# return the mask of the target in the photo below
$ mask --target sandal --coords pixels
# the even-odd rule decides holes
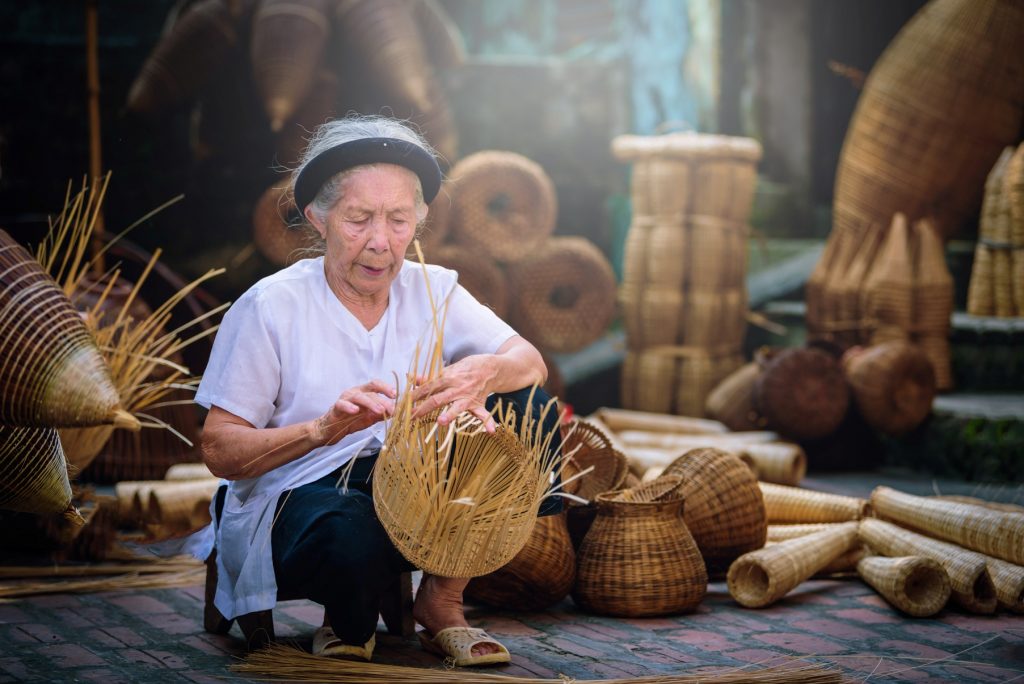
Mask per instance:
[[[313,655],[332,657],[350,658],[370,661],[375,645],[375,633],[362,647],[343,643],[336,635],[330,626],[322,626],[315,632],[312,649]]]
[[[467,627],[452,627],[441,630],[432,637],[424,630],[417,632],[421,644],[425,650],[451,659],[455,666],[462,667],[510,663],[511,659],[508,649],[482,629]],[[498,646],[499,652],[476,655],[472,653],[473,646],[482,643],[490,643]]]

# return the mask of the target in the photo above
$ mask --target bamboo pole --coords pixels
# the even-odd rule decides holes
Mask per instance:
[[[101,131],[100,108],[99,103],[100,89],[98,49],[98,0],[86,0],[86,56],[87,78],[88,116],[89,127],[90,177],[92,183],[99,183],[102,177]],[[104,245],[99,237],[104,231],[103,209],[99,209],[96,219],[96,226],[90,247],[93,274],[99,278],[106,272],[103,255]]]

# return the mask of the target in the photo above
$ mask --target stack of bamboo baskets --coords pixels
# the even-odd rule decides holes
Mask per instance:
[[[618,136],[611,145],[616,158],[634,163],[631,185],[633,216],[626,242],[623,281],[618,295],[626,326],[628,350],[623,369],[623,406],[640,410],[702,416],[706,394],[723,378],[741,365],[747,306],[745,279],[747,224],[757,177],[756,165],[761,156],[761,146],[752,139],[688,133],[653,136]]]

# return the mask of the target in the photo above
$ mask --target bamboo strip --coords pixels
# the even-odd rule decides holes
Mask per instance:
[[[0,566],[0,579],[30,579],[48,577],[82,577],[116,575],[120,575],[132,573],[144,574],[182,572],[200,568],[204,565],[199,561],[177,561],[172,564],[132,563],[109,563],[78,565],[16,566]]]
[[[59,593],[84,593],[153,588],[166,588],[197,585],[205,581],[206,571],[205,566],[194,569],[162,573],[154,573],[141,576],[134,573],[109,578],[99,579],[27,583],[17,583],[0,585],[0,598],[9,598]]]
[[[950,581],[945,569],[937,562],[924,556],[912,556],[893,558],[875,556],[862,559],[857,565],[857,571],[861,578],[875,589],[892,605],[911,616],[918,617],[929,617],[940,611],[946,605],[951,593]]]

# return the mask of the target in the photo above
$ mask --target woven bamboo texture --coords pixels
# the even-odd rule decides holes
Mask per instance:
[[[332,70],[325,68],[318,68],[315,73],[309,92],[296,111],[276,136],[274,149],[275,159],[279,164],[287,168],[297,168],[306,149],[310,132],[322,123],[337,118],[341,113],[339,103],[350,100],[351,95],[343,90],[341,80]]]
[[[752,362],[745,364],[721,381],[705,399],[705,412],[710,418],[720,421],[733,431],[755,430],[763,426],[762,422],[753,405],[753,389],[761,370],[759,364]]]
[[[967,311],[973,315],[984,316],[997,315],[995,271],[996,254],[1004,250],[1008,243],[1009,226],[1005,212],[1011,206],[1003,201],[1004,178],[1013,154],[1012,147],[1006,147],[987,175],[979,223],[979,233],[968,290]],[[1008,315],[1007,306],[1012,303],[1012,291],[1008,300],[1006,291],[1002,290],[997,294],[1003,315]],[[1000,256],[1000,271],[1005,271],[1004,258]]]
[[[609,439],[608,432],[591,423],[577,420],[563,442],[563,453],[567,455],[579,473],[593,466],[593,471],[579,478],[579,486],[575,494],[583,499],[592,500],[599,494],[619,488],[625,479],[628,468],[626,457]]]
[[[730,567],[727,576],[727,584],[730,595],[744,607],[759,608],[772,604],[834,560],[852,549],[857,543],[857,523],[850,522],[837,527],[775,544],[771,546],[745,554],[734,561]]]
[[[888,557],[913,556],[924,556],[940,563],[948,574],[953,599],[962,607],[971,612],[985,614],[994,612],[997,606],[997,598],[984,556],[956,545],[930,538],[885,521],[873,518],[861,521],[859,533],[861,539],[875,551]]]
[[[913,264],[911,259],[909,226],[905,214],[897,213],[893,218],[876,261],[864,286],[862,307],[864,318],[861,326],[869,333],[867,338],[872,345],[896,339],[908,339],[913,325]]]
[[[833,232],[824,251],[809,276],[805,286],[806,320],[809,340],[824,339],[832,339],[835,334],[835,323],[838,315],[834,297],[834,279],[845,272],[847,244],[852,240],[846,235]]]
[[[689,451],[668,465],[660,477],[676,475],[682,478],[678,490],[685,501],[683,518],[709,568],[724,568],[739,556],[764,545],[766,532],[766,517],[763,498],[754,475],[742,461],[727,452],[712,448],[703,448]]]
[[[779,542],[804,536],[814,533],[834,528],[845,523],[803,523],[801,524],[772,524],[767,526],[766,543],[771,542]]]
[[[454,270],[458,273],[458,282],[479,301],[493,310],[495,314],[504,319],[508,317],[509,309],[509,290],[505,275],[499,266],[485,256],[459,245],[442,245],[434,248],[427,257],[428,262]]]
[[[875,556],[862,559],[857,565],[857,572],[863,580],[875,589],[891,604],[908,615],[915,617],[929,617],[940,611],[948,602],[951,591],[950,582],[946,571],[937,561],[921,556],[912,556],[893,558]]]
[[[888,435],[902,435],[916,428],[930,413],[937,389],[934,366],[920,348],[903,341],[892,341],[864,349],[850,350],[843,356],[843,367],[859,412],[870,426]]]
[[[1024,143],[1017,147],[1007,166],[1003,181],[1002,193],[1009,211],[1009,243],[1012,249],[1011,256],[1011,285],[1015,315],[1019,317],[1024,316]]]
[[[695,609],[706,593],[707,575],[704,563],[697,546],[683,521],[683,498],[673,491],[679,484],[679,477],[667,477],[633,489],[599,495],[597,499],[598,513],[580,547],[577,557],[577,576],[572,595],[576,604],[589,612],[626,617],[641,617],[679,613]]]
[[[641,430],[653,432],[684,434],[721,434],[730,432],[728,427],[718,421],[700,418],[670,415],[618,408],[601,407],[593,415],[598,418],[611,430],[617,433],[627,430]]]
[[[1004,146],[1017,141],[1024,104],[1019,95],[1020,75],[1024,70],[1024,5],[1000,0],[934,0],[923,7],[892,40],[869,73],[849,125],[837,169],[833,212],[834,234],[850,232],[860,239],[873,223],[886,226],[895,212],[906,212],[911,220],[933,214],[945,239],[953,235],[976,208],[986,171]]]
[[[744,447],[750,444],[770,443],[778,439],[778,434],[770,431],[755,431],[706,434],[676,434],[643,430],[623,429],[617,432],[623,443],[629,446],[637,446],[687,450],[698,447],[716,447],[728,450],[729,447]]]
[[[764,482],[797,487],[804,477],[807,469],[807,458],[805,452],[798,444],[786,442],[774,442],[770,443],[753,443],[743,447],[744,452],[750,460],[759,480]]]
[[[615,313],[615,276],[608,261],[594,244],[583,238],[565,237],[548,240],[538,255],[509,265],[507,271],[510,289],[515,292],[510,312],[510,322],[524,337],[543,349],[554,352],[569,352],[576,351],[593,342],[603,334]],[[459,188],[460,199],[464,188]]]
[[[304,230],[290,227],[297,216],[297,210],[286,183],[275,183],[263,193],[253,209],[253,241],[260,253],[275,265],[282,266],[293,263],[300,258],[301,250],[311,247],[312,241]]]
[[[61,513],[71,505],[71,491],[65,458],[56,430],[49,428],[24,428],[0,426],[0,508],[38,514]]]
[[[543,610],[559,602],[569,595],[575,581],[576,571],[575,553],[566,524],[566,513],[539,518],[523,549],[506,565],[487,575],[471,579],[465,590],[466,599],[500,608],[521,611],[534,611]]]
[[[432,258],[434,249],[444,244],[450,232],[455,193],[454,184],[449,180],[444,180],[436,198],[430,203],[427,216],[419,234],[420,243],[428,261]]]
[[[933,498],[940,500],[944,500],[981,506],[993,510],[1012,513],[1024,514],[1024,506],[1017,504],[991,501],[975,497],[963,495],[935,495]]]
[[[850,400],[848,387],[839,362],[831,355],[818,348],[788,348],[772,356],[765,364],[754,385],[753,402],[759,415],[763,417],[767,427],[793,439],[800,440],[820,438],[834,432],[846,415]]]
[[[993,583],[999,605],[1015,613],[1024,613],[1024,567],[991,557],[986,557],[987,568]]]
[[[858,498],[763,482],[759,482],[764,499],[768,524],[843,522],[859,520],[867,515],[870,505],[868,501]]]
[[[34,258],[5,232],[0,229],[0,350],[3,360],[0,365],[0,424],[31,427],[86,426],[113,423],[138,426],[137,422],[122,410],[106,364],[82,320],[64,293]]]
[[[872,492],[871,503],[877,515],[905,526],[920,530],[932,536],[1020,565],[1024,564],[1024,516],[1004,513],[978,506],[906,494],[890,488],[879,486]]]
[[[501,151],[482,151],[464,157],[452,168],[450,176],[456,187],[451,226],[451,237],[455,242],[466,245],[500,262],[512,262],[536,255],[553,232],[557,215],[557,202],[553,183],[541,166],[517,153]]]
[[[942,392],[953,388],[949,341],[954,293],[954,283],[946,262],[945,252],[941,238],[930,220],[920,220],[913,225],[916,239],[913,296],[913,313],[914,321],[912,338],[926,353],[935,371],[937,387]]]

